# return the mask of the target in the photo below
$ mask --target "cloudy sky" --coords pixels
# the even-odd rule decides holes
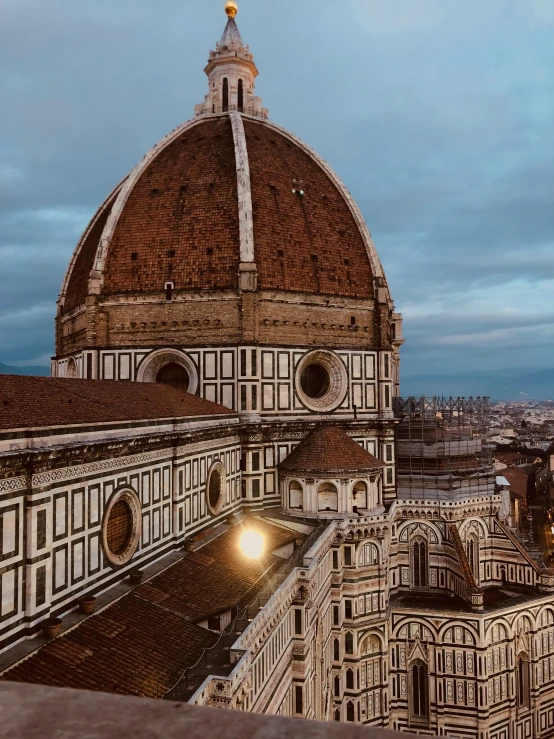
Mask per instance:
[[[269,108],[271,118],[303,138],[330,162],[358,200],[380,253],[398,309],[405,315],[404,374],[482,369],[554,368],[554,1],[545,0],[240,0],[239,29],[254,53],[260,73],[257,90]],[[0,0],[0,363],[45,364],[53,350],[53,321],[58,290],[75,242],[103,198],[159,138],[192,115],[194,104],[202,100],[207,84],[202,69],[225,23],[221,0]]]

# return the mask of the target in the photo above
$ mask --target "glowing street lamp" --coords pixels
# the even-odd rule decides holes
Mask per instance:
[[[241,535],[239,541],[239,546],[242,553],[245,557],[252,559],[259,559],[265,551],[265,537],[260,532],[253,530],[245,530]]]

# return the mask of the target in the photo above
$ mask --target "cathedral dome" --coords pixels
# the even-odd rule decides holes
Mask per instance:
[[[390,348],[393,340],[393,307],[384,274],[367,226],[351,195],[327,163],[297,137],[268,120],[268,113],[255,93],[256,66],[248,46],[244,45],[235,20],[237,3],[227,3],[228,24],[205,69],[210,84],[203,103],[195,107],[195,117],[174,130],[152,148],[100,207],[78,244],[66,274],[58,302],[57,357],[69,357],[87,348],[121,346],[189,346],[201,343],[263,343],[258,327],[263,326],[269,342],[292,345],[323,345]]]
[[[375,278],[383,278],[381,266],[363,221],[351,197],[333,172],[317,155],[290,133],[260,118],[234,112],[199,117],[183,125],[155,146],[109,199],[101,207],[83,237],[69,271],[63,298],[64,313],[83,303],[89,291],[102,295],[156,293],[165,292],[166,283],[172,282],[174,291],[238,290],[240,265],[255,265],[258,290],[278,290],[372,299],[375,291]]]

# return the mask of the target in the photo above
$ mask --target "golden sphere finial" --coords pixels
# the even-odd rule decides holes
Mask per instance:
[[[225,7],[225,12],[229,18],[233,18],[237,15],[238,11],[238,6],[236,0],[227,0]]]

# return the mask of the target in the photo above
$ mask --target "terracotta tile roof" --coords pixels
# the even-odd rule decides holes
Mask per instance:
[[[194,665],[204,650],[215,643],[217,635],[189,622],[185,615],[174,612],[141,596],[140,590],[149,586],[147,582],[105,610],[89,618],[68,633],[45,645],[26,660],[4,674],[1,680],[6,680],[159,698],[177,682],[186,666]]]
[[[517,461],[533,460],[536,458],[523,453],[513,452],[495,451],[493,454],[494,458],[501,462],[509,465]]]
[[[237,289],[240,256],[239,213],[235,151],[230,117],[223,116],[204,120],[183,132],[157,153],[134,185],[120,214],[106,254],[103,294],[163,292],[166,281],[172,281],[176,290]],[[362,235],[345,199],[322,167],[302,149],[278,131],[263,122],[244,118],[244,125],[250,167],[255,249],[259,288],[370,298],[374,297],[372,270]],[[97,246],[113,204],[107,203],[83,246],[70,275],[65,311],[84,303],[88,290],[88,280]]]
[[[365,450],[339,427],[331,426],[319,426],[306,437],[290,454],[281,464],[280,468],[291,471],[318,472],[330,472],[334,471],[343,472],[351,471],[353,472],[378,470],[384,467],[384,463]]]
[[[34,428],[38,427],[163,419],[221,415],[233,415],[232,411],[222,406],[161,384],[104,381],[7,375],[0,375],[0,429]]]
[[[259,519],[246,519],[246,521],[206,544],[198,550],[187,555],[175,565],[153,580],[149,591],[145,592],[146,584],[140,588],[145,598],[155,601],[163,594],[165,607],[185,613],[194,623],[230,609],[248,594],[254,597],[257,583],[261,586],[260,578],[277,560],[270,552],[302,535],[263,522]],[[245,528],[259,530],[266,538],[266,553],[258,560],[251,560],[241,554],[239,548],[239,538]]]
[[[23,662],[4,673],[1,679],[160,698],[176,683],[186,668],[194,665],[204,650],[214,644],[219,636],[194,624],[253,597],[265,581],[264,575],[279,560],[269,551],[300,535],[256,519],[247,518],[244,526],[257,528],[267,536],[267,553],[258,560],[248,560],[240,552],[237,544],[243,525],[236,526],[209,542],[198,551],[190,553],[113,604],[40,649]]]
[[[520,468],[508,468],[501,471],[502,475],[507,479],[510,484],[510,491],[515,493],[524,499],[527,499],[529,489],[530,475]]]
[[[258,284],[261,288],[373,298],[373,277],[365,245],[357,225],[342,195],[319,164],[295,144],[277,131],[260,122],[243,119],[249,157],[254,224],[255,259],[258,269]],[[303,197],[297,193],[301,190],[305,191]]]
[[[119,218],[107,255],[103,292],[109,294],[113,293],[163,291],[165,282],[172,281],[176,290],[221,289],[236,288],[240,252],[237,184],[234,145],[230,118],[209,119],[185,132],[158,154],[136,183]]]

